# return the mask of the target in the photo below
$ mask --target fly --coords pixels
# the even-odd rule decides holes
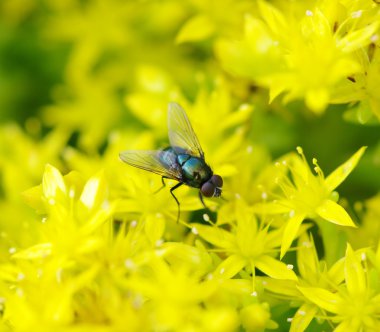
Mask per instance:
[[[168,132],[170,147],[160,150],[132,150],[124,151],[119,154],[121,160],[132,166],[152,172],[161,175],[163,186],[165,186],[164,179],[172,179],[180,182],[169,190],[178,205],[177,222],[180,216],[180,203],[174,193],[175,190],[184,184],[199,189],[199,198],[204,206],[203,196],[208,197],[219,197],[222,192],[223,180],[221,176],[215,175],[210,167],[205,160],[204,153],[201,147],[198,139],[186,114],[182,107],[178,103],[170,102],[168,109]]]

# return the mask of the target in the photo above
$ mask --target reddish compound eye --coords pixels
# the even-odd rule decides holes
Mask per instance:
[[[215,189],[215,188],[214,184],[208,181],[203,184],[201,188],[201,193],[206,197],[212,197],[214,193]]]
[[[221,188],[223,185],[223,180],[221,176],[217,175],[213,175],[211,178],[211,182],[217,187]]]

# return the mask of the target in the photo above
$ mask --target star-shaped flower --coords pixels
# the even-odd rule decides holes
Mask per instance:
[[[349,159],[335,170],[329,176],[325,177],[321,169],[318,165],[317,160],[313,159],[314,168],[316,175],[312,173],[300,147],[297,148],[299,155],[292,155],[289,159],[277,164],[279,168],[287,168],[290,172],[290,176],[282,176],[275,179],[281,192],[272,194],[275,199],[271,201],[256,204],[254,210],[261,213],[270,214],[287,213],[289,217],[284,232],[281,248],[281,258],[286,253],[295,237],[302,222],[307,218],[316,219],[320,218],[332,223],[344,226],[356,227],[346,210],[333,199],[337,196],[334,191],[346,178],[356,166],[364,152],[366,147],[361,148]]]

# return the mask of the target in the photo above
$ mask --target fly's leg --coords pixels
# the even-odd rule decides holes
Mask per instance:
[[[180,203],[174,194],[173,191],[182,185],[184,184],[181,182],[180,182],[170,189],[170,192],[171,194],[175,200],[177,204],[178,208],[177,217],[177,223],[179,222],[180,214]]]
[[[154,194],[158,193],[159,192],[165,187],[166,187],[166,185],[164,181],[165,178],[168,178],[164,176],[161,177],[162,182],[162,186],[155,191]]]
[[[200,200],[205,209],[210,211],[210,210],[206,205],[204,202],[202,193],[201,192],[201,191],[198,192],[199,198]]]
[[[208,212],[207,211],[207,216],[210,217],[214,215],[215,213],[212,211],[210,209],[204,202],[203,196],[201,192],[201,191],[198,192],[199,198],[203,206]],[[204,220],[209,222],[209,220],[205,220],[207,219]]]

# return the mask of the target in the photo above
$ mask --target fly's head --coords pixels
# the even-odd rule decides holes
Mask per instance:
[[[201,186],[201,193],[206,197],[217,197],[221,196],[222,191],[223,181],[222,177],[216,174],[212,175],[210,179]]]

